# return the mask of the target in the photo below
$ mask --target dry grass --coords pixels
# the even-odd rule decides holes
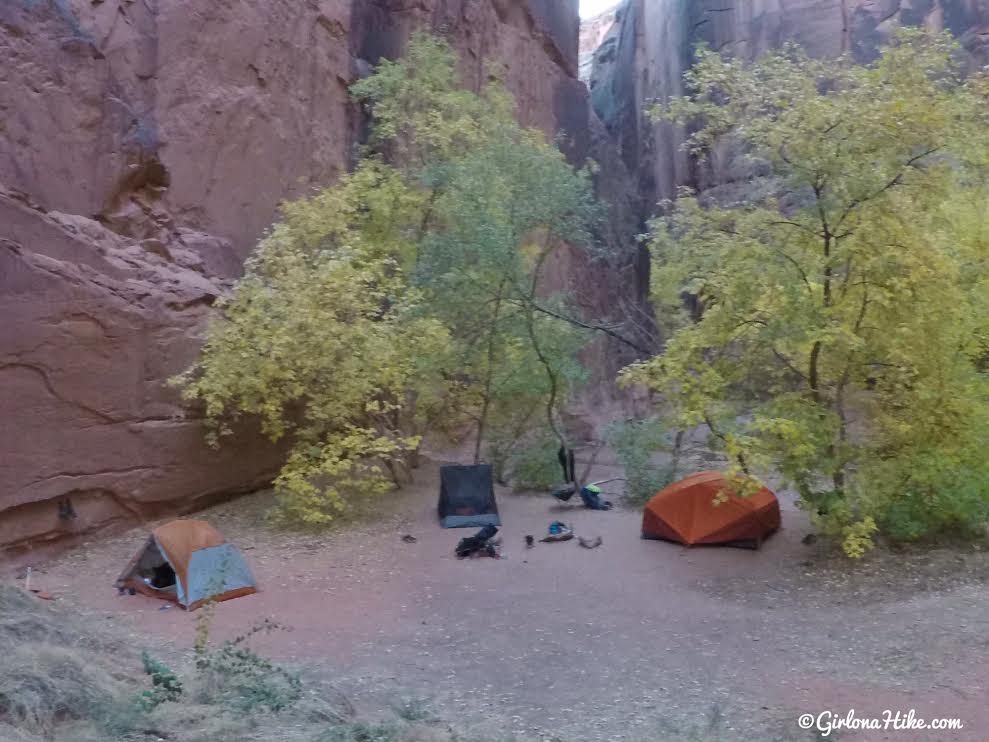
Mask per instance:
[[[0,740],[7,742],[256,742],[278,739],[282,742],[467,742],[453,730],[432,720],[425,711],[408,712],[404,707],[384,712],[383,720],[367,721],[356,718],[351,703],[334,695],[333,689],[305,683],[301,697],[281,713],[248,711],[222,694],[207,691],[194,669],[191,650],[175,670],[187,687],[181,699],[148,709],[139,702],[139,694],[153,686],[141,667],[140,650],[114,638],[112,627],[48,604],[18,588],[0,584],[0,653],[3,669],[0,673]]]
[[[0,586],[0,653],[3,657],[3,671],[0,675],[0,724],[19,730],[16,739],[55,739],[57,728],[70,723],[79,723],[98,716],[127,690],[130,679],[119,671],[113,644],[101,633],[67,620],[50,606],[22,590]]]

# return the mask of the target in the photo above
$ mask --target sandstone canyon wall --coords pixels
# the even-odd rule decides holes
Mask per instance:
[[[614,6],[590,18],[582,19],[580,27],[579,40],[579,76],[582,81],[589,84],[594,65],[595,52],[609,35],[616,21],[620,3],[616,1]]]
[[[693,51],[699,42],[749,59],[792,39],[816,56],[835,56],[846,52],[863,61],[875,56],[877,49],[898,25],[919,25],[935,30],[950,30],[970,53],[972,64],[982,65],[989,61],[989,0],[624,0],[609,33],[594,52],[590,82],[592,105],[618,146],[625,164],[637,175],[642,202],[652,210],[658,200],[671,198],[680,184],[704,188],[745,176],[745,172],[733,172],[731,162],[714,162],[711,168],[697,168],[680,149],[684,134],[671,124],[654,124],[646,119],[648,107],[682,93],[681,77],[691,62]]]
[[[276,218],[278,202],[330,183],[351,165],[360,129],[360,113],[348,99],[347,86],[381,56],[398,54],[414,28],[426,28],[445,35],[463,55],[465,79],[476,84],[486,79],[486,59],[504,66],[523,122],[563,136],[575,159],[590,153],[606,163],[598,181],[615,208],[603,238],[619,248],[635,224],[621,165],[603,128],[590,113],[584,85],[577,80],[578,0],[109,0],[0,0],[0,365],[0,549],[23,549],[117,523],[197,507],[210,499],[256,488],[271,478],[279,453],[249,429],[216,452],[205,447],[200,425],[164,381],[193,360],[213,301],[230,287],[258,236]],[[602,266],[565,258],[555,270],[557,285],[598,285],[580,294],[591,304],[607,308],[635,277],[626,254],[615,258],[611,279],[593,276]]]

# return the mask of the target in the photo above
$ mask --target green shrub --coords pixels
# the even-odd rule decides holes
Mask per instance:
[[[641,505],[672,481],[676,475],[676,456],[669,465],[657,465],[653,460],[654,454],[675,452],[676,446],[660,421],[654,418],[617,422],[608,427],[605,438],[625,471],[626,483],[626,503],[634,505]]]
[[[436,721],[435,716],[430,709],[428,703],[422,699],[412,698],[414,699],[406,699],[396,704],[392,707],[396,715],[401,719],[407,722],[417,722]]]
[[[224,704],[241,711],[260,710],[279,712],[294,704],[302,696],[302,682],[298,675],[262,657],[245,645],[253,635],[279,628],[277,624],[267,620],[225,643],[217,651],[200,651],[196,663],[201,683],[200,698],[207,702]]]
[[[562,480],[562,470],[558,461],[559,442],[548,431],[534,436],[513,448],[507,458],[507,464],[514,490],[548,490],[560,484]]]
[[[847,495],[845,523],[871,515],[882,534],[891,541],[905,542],[943,538],[979,538],[986,534],[985,525],[989,520],[989,471],[985,461],[985,441],[989,439],[989,430],[978,420],[968,422],[967,430],[956,434],[954,447],[943,439],[921,440],[905,449],[909,455],[890,460],[878,459],[861,467],[861,482]],[[839,523],[843,520],[840,511],[833,520]]]
[[[316,742],[397,742],[402,731],[397,725],[389,723],[375,723],[355,722],[335,726],[317,738]]]
[[[151,657],[146,651],[142,653],[142,662],[146,675],[150,676],[153,686],[151,690],[142,691],[138,696],[137,700],[140,707],[147,711],[151,711],[163,703],[177,701],[183,694],[183,684],[176,674],[170,668],[160,661]]]

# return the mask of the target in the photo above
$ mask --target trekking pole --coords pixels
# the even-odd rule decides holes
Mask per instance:
[[[614,477],[616,478],[611,478],[590,483],[590,484],[586,486],[598,486],[612,482],[617,481],[627,481],[627,479],[623,477]]]

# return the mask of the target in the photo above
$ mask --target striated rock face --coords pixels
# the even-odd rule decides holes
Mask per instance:
[[[672,197],[680,184],[703,188],[732,178],[731,172],[716,165],[714,172],[698,171],[680,149],[684,134],[668,124],[655,125],[646,119],[646,112],[654,103],[682,93],[681,76],[691,63],[692,51],[699,42],[751,59],[792,39],[816,56],[835,56],[846,52],[861,60],[868,60],[898,25],[919,25],[935,30],[950,30],[970,52],[973,65],[989,62],[989,0],[701,0],[623,0],[613,27],[594,53],[590,84],[593,107],[607,127],[630,170],[637,173],[643,202],[653,206],[658,200]]]
[[[6,126],[0,133],[0,179],[8,188],[26,193],[44,208],[95,217],[117,231],[143,236],[150,227],[141,216],[149,202],[179,225],[222,236],[242,255],[271,220],[278,201],[333,179],[349,162],[354,116],[348,104],[346,85],[352,78],[353,60],[349,49],[350,1],[338,0],[315,2],[203,2],[199,0],[161,0],[155,3],[124,0],[11,0],[0,5],[0,45],[5,61],[0,74],[0,106]],[[135,208],[131,196],[140,193],[142,205]]]
[[[0,547],[35,547],[38,542],[83,533],[115,521],[193,508],[207,500],[258,487],[278,468],[278,452],[249,432],[217,452],[205,447],[201,426],[186,413],[164,381],[194,359],[211,304],[241,271],[244,256],[274,216],[279,200],[332,181],[349,163],[358,119],[346,96],[356,63],[350,49],[351,2],[257,2],[12,0],[0,4],[0,241],[0,298],[4,319],[0,343]]]
[[[750,0],[731,4],[705,2],[690,4],[689,34],[716,49],[731,48],[736,53],[750,58],[792,39],[816,56],[833,56],[848,52],[861,61],[873,58],[879,48],[896,28],[904,25],[919,26],[936,31],[949,30],[983,64],[989,54],[989,3],[984,0],[843,0],[823,2],[819,0],[791,0],[785,3],[774,0]]]
[[[586,135],[579,127],[586,119],[586,89],[577,79],[578,0],[436,0],[413,3],[402,0],[378,0],[361,4],[362,10],[353,22],[352,37],[354,55],[365,63],[375,63],[383,57],[394,58],[401,55],[412,32],[423,27],[443,35],[460,54],[462,78],[477,89],[493,74],[502,75],[516,98],[520,122],[543,130],[549,137],[561,133],[572,141],[585,139]],[[586,141],[578,145],[581,154],[586,153]]]
[[[276,452],[254,435],[242,435],[239,446],[213,451],[204,446],[200,424],[187,418],[162,382],[188,365],[197,353],[199,336],[211,303],[228,287],[215,269],[224,265],[229,243],[184,229],[166,245],[155,238],[140,242],[120,236],[87,217],[37,209],[0,191],[0,350],[0,452],[0,546],[29,546],[119,521],[152,516],[167,510],[192,508],[217,495],[256,488],[266,481],[277,462]]]
[[[164,382],[195,358],[212,302],[232,284],[254,242],[276,216],[278,202],[329,183],[351,165],[361,125],[360,112],[348,101],[347,86],[380,57],[398,55],[416,27],[444,34],[464,56],[464,80],[479,85],[498,64],[519,101],[519,119],[552,135],[562,132],[575,159],[591,154],[615,166],[599,176],[603,195],[616,204],[605,239],[617,249],[636,227],[625,174],[601,125],[594,122],[577,72],[578,0],[2,0],[0,9],[0,312],[0,551],[81,534],[113,522],[179,510],[262,485],[278,467],[279,453],[249,430],[216,452],[204,446],[201,427]],[[576,285],[588,306],[609,306],[636,287],[629,256],[623,253],[604,265],[564,259],[554,270],[555,285]]]
[[[617,10],[615,22],[594,55],[589,86],[592,106],[612,136],[628,169],[636,178],[647,216],[658,199],[671,197],[677,184],[687,182],[689,165],[686,156],[678,148],[683,139],[668,125],[653,125],[645,116],[655,100],[664,100],[681,92],[681,79],[689,60],[690,43],[687,27],[690,2],[686,0],[626,0]]]

